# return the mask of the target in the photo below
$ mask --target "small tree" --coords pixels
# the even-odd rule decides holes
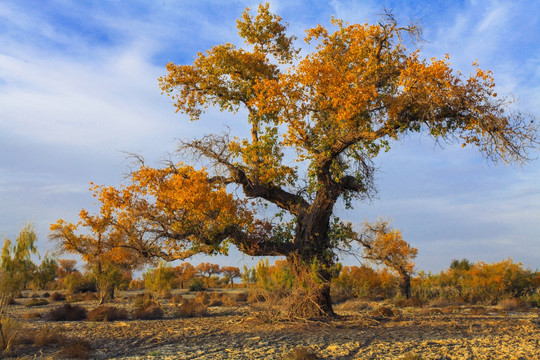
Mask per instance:
[[[201,263],[195,267],[195,275],[203,279],[204,283],[208,286],[212,285],[210,279],[211,281],[212,276],[220,274],[221,272],[219,265],[215,264],[207,263]]]
[[[180,284],[180,288],[183,289],[185,288],[185,284],[191,280],[195,275],[195,269],[189,262],[185,262],[173,268],[173,270]]]
[[[56,280],[58,271],[58,264],[56,260],[52,257],[46,254],[41,263],[34,272],[32,282],[33,286],[38,290],[46,289],[48,285]]]
[[[77,254],[82,257],[95,280],[98,292],[100,304],[110,299],[114,299],[115,288],[122,279],[121,270],[138,268],[142,263],[142,258],[137,256],[129,248],[117,245],[121,240],[123,233],[116,228],[113,220],[106,210],[97,215],[93,216],[83,209],[80,213],[80,220],[78,224],[72,224],[60,219],[50,227],[51,232],[49,238],[56,241],[61,251]],[[86,229],[87,234],[76,234],[80,228]],[[69,261],[60,264],[70,266]],[[62,270],[72,271],[66,268]]]
[[[227,279],[230,283],[230,287],[234,287],[234,278],[237,278],[241,276],[239,267],[229,266],[225,266],[221,268],[221,272]]]
[[[31,280],[35,266],[31,260],[31,254],[37,254],[37,250],[35,246],[37,239],[35,232],[32,225],[28,223],[20,232],[13,246],[10,239],[5,239],[0,262],[0,268],[3,273],[3,280],[0,286],[3,289],[0,291],[8,296],[13,296],[25,288],[27,283]]]
[[[403,239],[400,231],[396,229],[391,229],[389,221],[379,220],[371,224],[366,222],[363,227],[363,233],[355,238],[364,249],[364,256],[365,258],[378,264],[383,264],[397,273],[400,277],[400,294],[408,299],[411,297],[411,276],[414,269],[414,263],[413,261],[417,254],[417,249],[411,246]]]
[[[148,291],[157,293],[159,295],[163,295],[171,290],[175,277],[175,273],[173,269],[164,261],[160,261],[157,268],[149,269],[143,276],[146,291]]]
[[[61,279],[70,274],[78,271],[76,267],[76,260],[70,259],[58,259],[57,277]]]

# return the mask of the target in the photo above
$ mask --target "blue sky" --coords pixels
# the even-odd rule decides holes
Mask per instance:
[[[192,62],[197,52],[224,42],[242,45],[234,25],[246,5],[256,9],[258,3],[249,1],[67,1],[2,0],[0,8],[0,236],[13,238],[27,221],[35,224],[42,253],[54,246],[47,239],[49,224],[61,218],[75,222],[80,208],[93,208],[93,199],[88,189],[90,183],[119,185],[127,168],[124,152],[137,152],[156,164],[175,149],[176,139],[194,137],[230,126],[241,133],[244,120],[210,110],[202,121],[190,123],[185,116],[176,114],[168,98],[160,94],[157,78],[165,73],[165,64],[170,61],[187,64]],[[540,268],[540,163],[538,159],[522,167],[490,165],[473,149],[434,144],[428,137],[412,136],[394,144],[392,150],[377,159],[379,196],[371,203],[357,203],[354,210],[337,209],[339,216],[357,223],[382,216],[393,219],[393,225],[401,229],[405,239],[419,249],[418,269],[437,271],[447,267],[453,258],[492,262],[510,257],[532,268]],[[374,22],[383,8],[392,9],[400,21],[419,20],[423,27],[422,56],[440,57],[449,52],[452,65],[466,74],[476,58],[482,67],[493,71],[499,94],[515,96],[520,102],[512,107],[540,115],[540,1],[282,1],[270,1],[271,8],[290,24],[289,29],[301,39],[305,29],[321,24],[328,26],[332,15],[350,22]],[[251,259],[234,252],[230,258],[203,259],[223,264],[253,263]],[[358,263],[352,258],[344,258],[346,264]]]

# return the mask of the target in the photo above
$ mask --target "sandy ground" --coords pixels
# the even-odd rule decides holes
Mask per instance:
[[[17,299],[19,304],[8,306],[9,315],[19,320],[20,331],[28,333],[48,327],[54,328],[67,336],[84,339],[94,347],[89,358],[103,359],[282,359],[299,347],[321,359],[540,359],[540,318],[538,309],[523,311],[506,311],[493,307],[454,306],[439,308],[392,308],[394,314],[389,316],[379,315],[376,310],[385,303],[355,301],[335,306],[338,317],[322,321],[299,320],[292,322],[277,322],[267,317],[258,316],[250,306],[228,307],[211,307],[208,316],[193,318],[173,318],[174,305],[161,299],[166,318],[159,320],[129,320],[110,322],[79,321],[75,322],[49,322],[42,318],[22,319],[26,313],[45,314],[60,303],[29,307],[23,305],[32,299]],[[11,358],[61,358],[58,345],[37,346],[29,342],[15,346]],[[132,297],[124,294],[113,305],[132,311]],[[98,306],[97,301],[77,302],[90,310]]]

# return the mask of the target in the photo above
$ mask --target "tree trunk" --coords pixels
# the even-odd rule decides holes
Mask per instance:
[[[332,306],[330,294],[334,256],[328,235],[330,219],[332,212],[332,204],[326,203],[330,206],[312,206],[312,211],[297,217],[297,224],[295,238],[295,250],[287,256],[287,260],[295,277],[295,287],[301,292],[298,301],[303,301],[298,305],[301,312],[308,317],[329,316],[335,315]]]
[[[400,292],[400,294],[406,298],[406,299],[410,299],[411,297],[411,279],[409,274],[405,273],[401,274],[401,278],[399,286]]]
[[[295,289],[297,292],[293,294],[293,300],[294,304],[290,304],[297,310],[290,315],[305,317],[310,317],[331,316],[335,315],[333,311],[330,294],[331,277],[331,273],[328,269],[328,264],[321,264],[316,255],[312,256],[310,260],[299,256],[297,254],[286,257],[287,259],[295,278]]]

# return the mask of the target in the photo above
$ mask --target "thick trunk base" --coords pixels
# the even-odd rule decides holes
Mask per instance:
[[[330,294],[331,276],[327,266],[313,265],[296,257],[288,257],[287,259],[295,278],[295,283],[293,292],[288,302],[287,311],[293,316],[304,318],[313,318],[330,316],[334,316]]]

